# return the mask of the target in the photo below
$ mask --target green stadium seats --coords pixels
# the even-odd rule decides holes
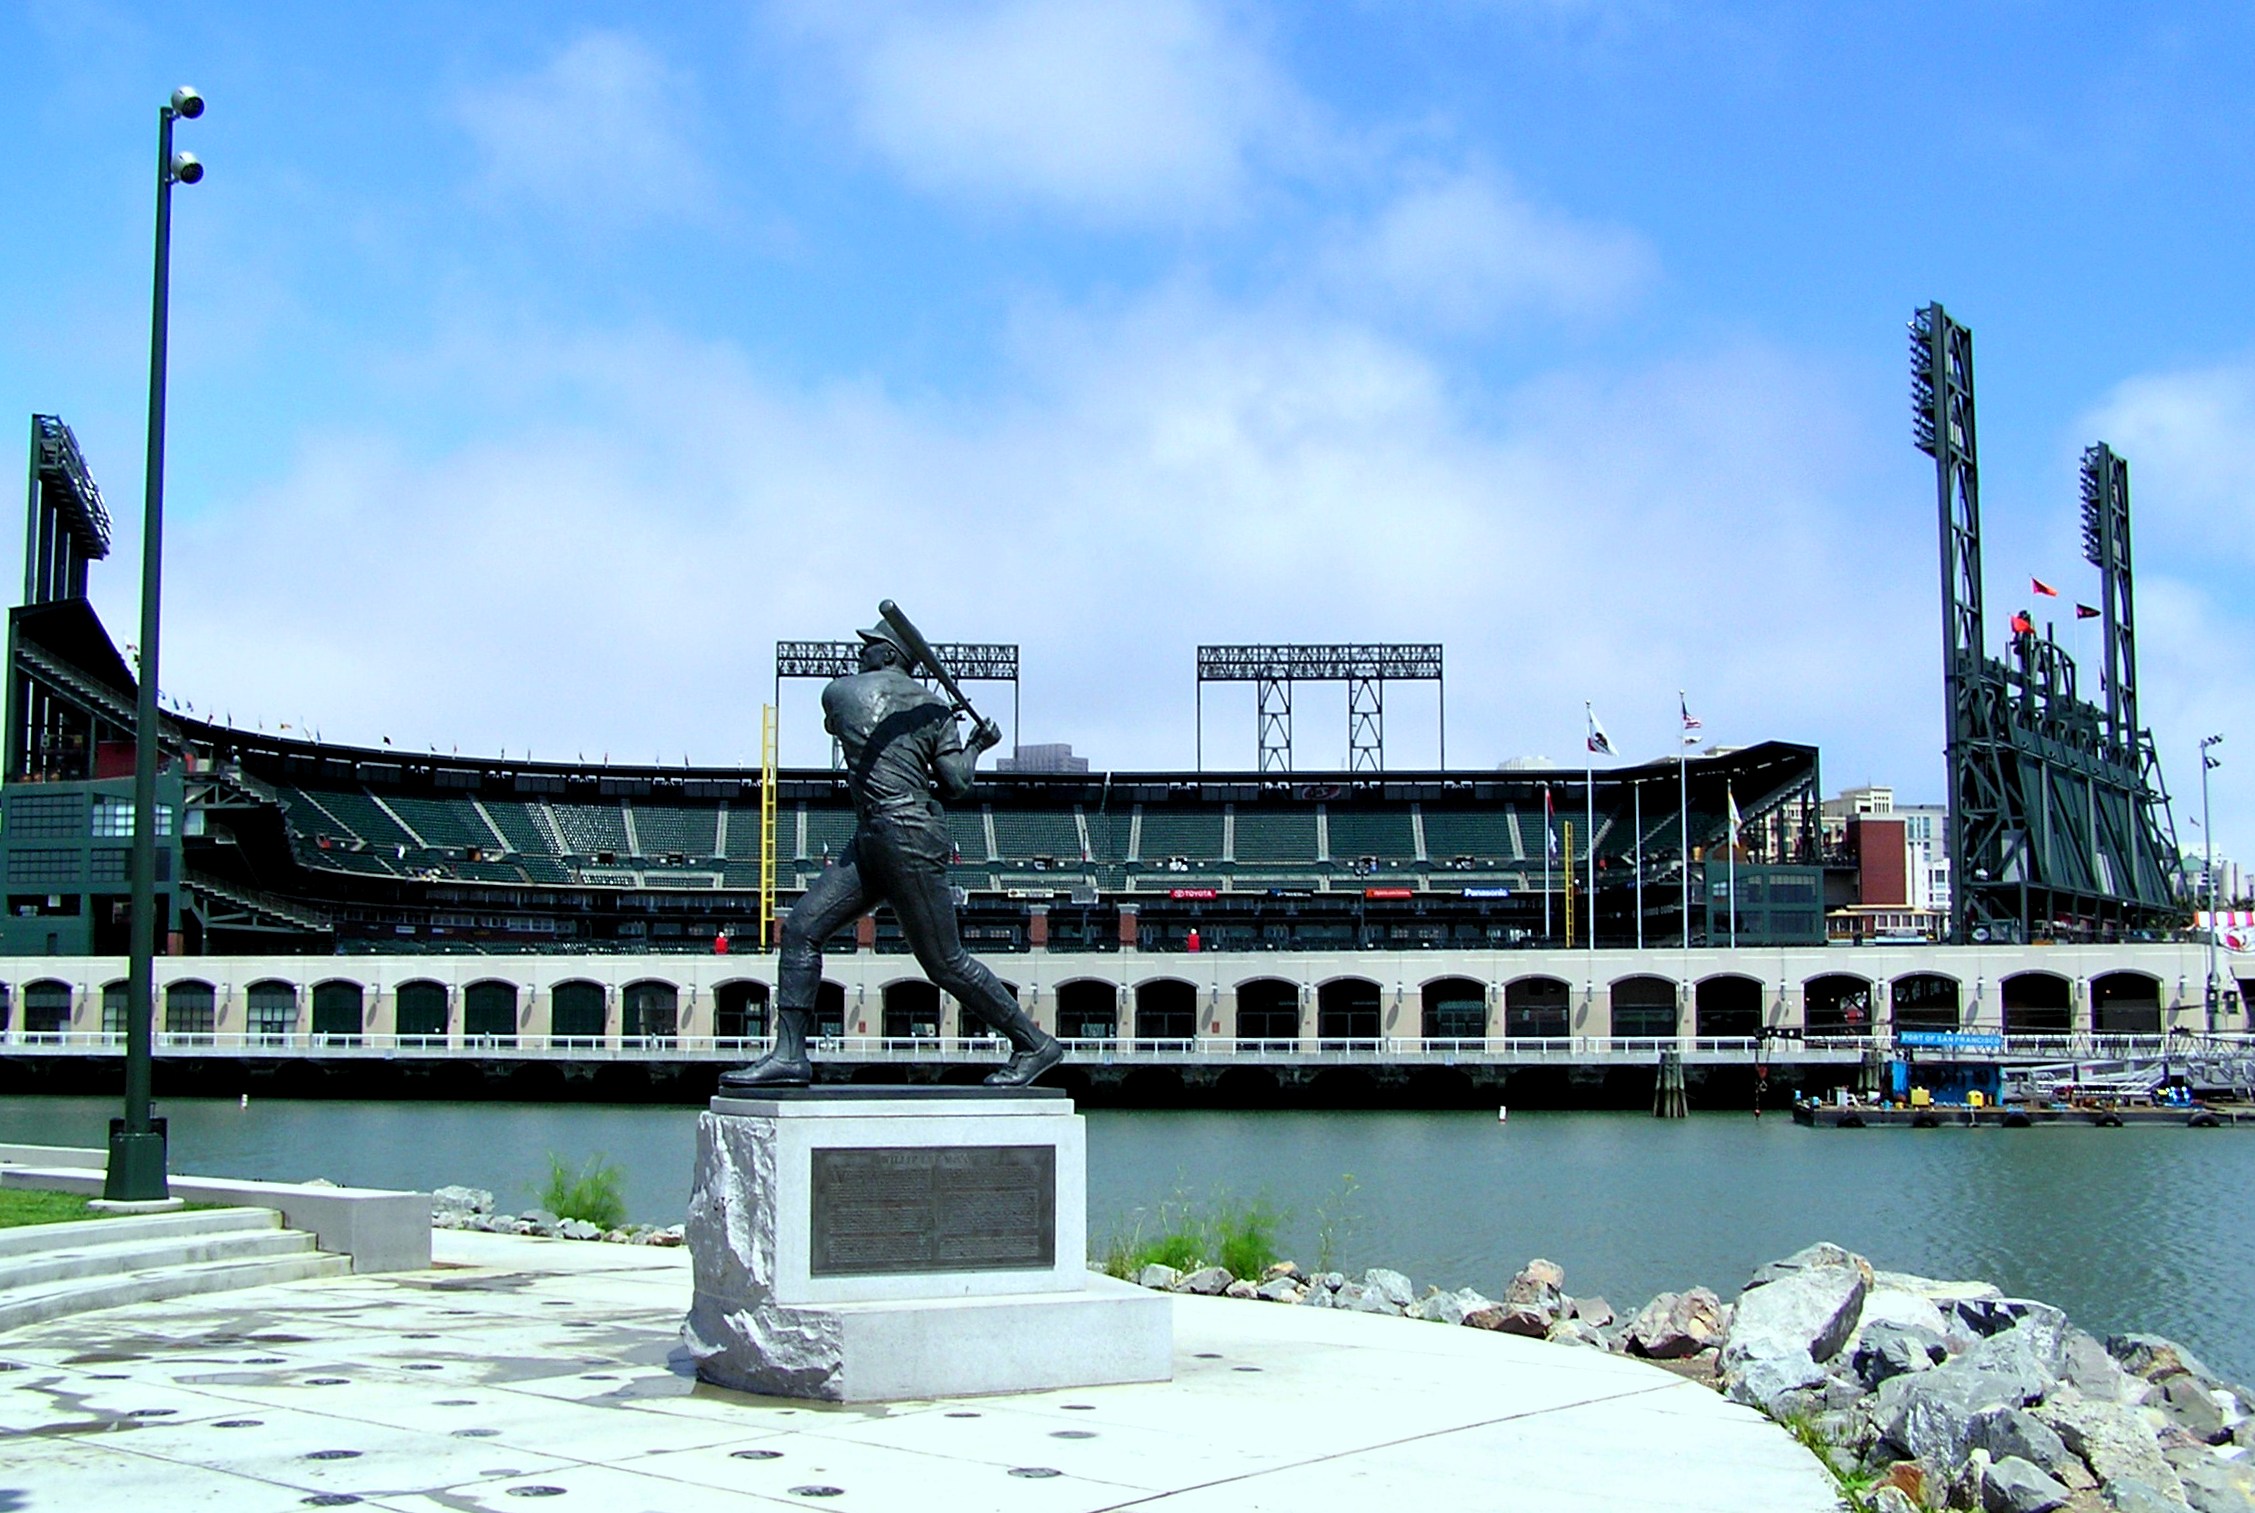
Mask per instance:
[[[1177,811],[1158,806],[1142,806],[1141,837],[1138,858],[1146,869],[1165,867],[1170,858],[1186,858],[1192,865],[1218,865],[1222,852],[1222,814],[1217,806],[1210,809],[1185,809]]]
[[[631,854],[623,809],[615,805],[590,805],[555,803],[548,806],[569,855],[591,857],[606,853],[621,857]]]
[[[459,850],[473,848],[488,851],[496,849],[498,840],[469,801],[461,799],[432,799],[394,796],[386,800],[395,814],[431,848]]]
[[[1078,822],[1071,810],[1029,810],[995,809],[992,814],[997,849],[1003,858],[1014,861],[1046,856],[1063,864],[1078,864],[1082,854]]]
[[[522,802],[487,800],[483,806],[501,833],[510,851],[521,854],[554,855],[556,846],[536,819],[533,806]]]
[[[657,857],[677,854],[694,858],[710,858],[717,855],[717,814],[716,810],[636,805],[633,810],[634,828],[639,844],[638,855]]]
[[[1239,806],[1234,817],[1234,858],[1238,865],[1300,862],[1313,867],[1317,858],[1315,814],[1313,805],[1304,805],[1292,810],[1265,811]]]
[[[806,831],[806,859],[816,862],[842,853],[855,828],[856,818],[850,809],[817,808],[810,805],[805,811]],[[779,815],[778,852],[788,856],[791,849],[787,841],[789,831],[782,822],[788,819]]]
[[[351,834],[373,845],[388,848],[418,848],[420,843],[401,828],[365,790],[355,789],[325,790],[312,796],[323,810],[350,829]]]
[[[1381,864],[1405,864],[1414,861],[1416,850],[1410,815],[1406,810],[1374,811],[1346,809],[1329,805],[1326,815],[1330,858],[1335,864],[1346,865],[1365,857],[1373,857]]]
[[[1510,812],[1504,809],[1437,809],[1429,806],[1422,810],[1428,860],[1439,866],[1462,855],[1488,861],[1509,860],[1521,854],[1514,842]],[[1541,842],[1539,819],[1529,846],[1539,861]],[[1334,856],[1341,854],[1334,841]]]

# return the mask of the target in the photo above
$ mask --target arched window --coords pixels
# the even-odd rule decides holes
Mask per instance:
[[[1505,992],[1505,1035],[1510,1038],[1565,1038],[1569,1033],[1569,985],[1561,979],[1537,976],[1522,978],[1507,984]]]
[[[1679,1016],[1676,984],[1668,979],[1651,975],[1640,975],[1617,980],[1611,986],[1611,1035],[1617,1038],[1666,1039],[1677,1037]]]
[[[1136,989],[1135,1032],[1138,1049],[1151,1049],[1159,1042],[1186,1042],[1195,1038],[1197,1031],[1197,988],[1189,982],[1173,979],[1157,979],[1139,984]]]
[[[1421,1036],[1427,1042],[1483,1041],[1487,1032],[1487,1005],[1484,985],[1472,979],[1453,976],[1426,983],[1422,990]]]
[[[1851,974],[1833,972],[1807,980],[1803,986],[1804,1028],[1806,1035],[1828,1037],[1870,1037],[1878,1020],[1874,1010],[1874,985],[1867,979]]]
[[[279,1043],[295,1031],[297,1016],[297,996],[295,984],[280,980],[263,980],[250,984],[246,992],[246,1030],[253,1040],[262,1043]]]
[[[25,987],[23,997],[23,1032],[32,1035],[54,1035],[67,1031],[71,1012],[72,990],[69,983],[49,979],[33,982]]]
[[[819,985],[810,1033],[819,1038],[841,1038],[845,1032],[845,991],[843,985],[834,981],[825,980]]]
[[[718,984],[714,990],[714,1036],[721,1042],[740,1043],[763,1037],[767,1031],[769,994],[766,984],[757,981],[738,979]]]
[[[519,991],[516,983],[488,978],[471,984],[464,991],[463,1031],[466,1038],[485,1044],[514,1045],[516,1041]]]
[[[2160,982],[2150,975],[2131,971],[2117,971],[2093,978],[2092,989],[2095,1028],[2099,1033],[2158,1034],[2162,1023]]]
[[[938,988],[927,980],[905,979],[885,985],[882,995],[882,1035],[888,1041],[937,1040],[940,1027],[940,1001]]]
[[[401,1040],[413,1042],[444,1040],[448,1027],[448,991],[444,984],[430,980],[416,980],[399,985],[395,992],[395,1032]]]
[[[678,989],[672,982],[644,980],[628,984],[622,998],[622,1035],[631,1043],[650,1045],[669,1044],[676,1037],[678,1025]]]
[[[1349,977],[1320,984],[1317,994],[1318,1036],[1323,1049],[1347,1049],[1353,1047],[1375,1047],[1380,1037],[1380,989],[1377,983],[1365,979]]]
[[[600,984],[585,980],[573,980],[555,984],[551,989],[551,1039],[600,1042],[605,1038],[607,1027],[606,993]]]
[[[1891,1022],[1894,1030],[1955,1032],[1960,1021],[1959,995],[1960,985],[1956,979],[1936,973],[1914,973],[1895,979],[1891,989]]]
[[[117,980],[104,985],[102,996],[102,1030],[105,1037],[120,1038],[127,1036],[130,1001],[130,990],[127,981]]]
[[[1695,989],[1695,1034],[1700,1039],[1721,1038],[1751,1039],[1758,1036],[1762,1026],[1762,984],[1753,978],[1734,974],[1709,978],[1698,983]]]
[[[164,1027],[168,1036],[209,1037],[215,1029],[216,993],[212,984],[197,980],[180,980],[166,986]]]
[[[364,1019],[365,994],[362,984],[348,980],[332,979],[315,985],[312,996],[312,1030],[314,1034],[336,1043],[355,1045],[360,1043]]]
[[[1240,1043],[1250,1042],[1259,1050],[1290,1050],[1296,1046],[1300,1028],[1299,990],[1295,984],[1280,979],[1264,978],[1241,983],[1236,990],[1236,1036]]]
[[[1095,979],[1077,979],[1059,985],[1056,991],[1058,1036],[1066,1040],[1113,1041],[1118,1035],[1118,990],[1113,983]]]
[[[2004,1033],[2011,1036],[2070,1033],[2072,1027],[2071,986],[2067,978],[2049,972],[2029,971],[2006,977],[2001,984]]]

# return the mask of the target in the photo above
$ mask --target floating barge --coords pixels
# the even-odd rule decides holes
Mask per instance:
[[[2077,1124],[2107,1127],[2154,1125],[2199,1128],[2230,1126],[2255,1127],[2255,1110],[2199,1104],[1993,1106],[1975,1106],[1948,1104],[1838,1103],[1804,1099],[1795,1102],[1792,1113],[1796,1122],[1814,1127],[1851,1129],[1877,1127],[1937,1128],[1957,1127],[2025,1128],[2047,1124]]]

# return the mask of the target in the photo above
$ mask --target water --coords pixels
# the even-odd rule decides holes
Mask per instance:
[[[2051,1127],[2031,1130],[1808,1131],[1779,1116],[1705,1115],[1674,1123],[1623,1113],[1523,1112],[1502,1125],[1485,1113],[1089,1112],[1091,1242],[1146,1222],[1170,1200],[1261,1199],[1280,1212],[1286,1252],[1313,1266],[1328,1232],[1333,1263],[1345,1270],[1391,1265],[1417,1281],[1496,1292],[1527,1257],[1543,1254],[1566,1267],[1568,1290],[1632,1308],[1660,1290],[1703,1283],[1729,1296],[1754,1266],[1822,1238],[1850,1246],[1886,1269],[1991,1280],[2010,1293],[2053,1301],[2094,1333],[2149,1330],[2182,1340],[2230,1379],[2255,1380],[2255,1132]],[[572,1165],[599,1155],[623,1168],[628,1209],[639,1222],[679,1222],[694,1148],[694,1114],[680,1107],[458,1103],[165,1100],[176,1171],[422,1189],[451,1182],[491,1189],[506,1208],[531,1207],[552,1152]],[[100,1146],[116,1104],[107,1099],[17,1097],[0,1100],[0,1140]]]

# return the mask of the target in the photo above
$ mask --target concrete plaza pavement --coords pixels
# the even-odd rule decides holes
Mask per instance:
[[[331,1278],[95,1312],[23,1329],[0,1341],[0,1511],[134,1513],[210,1508],[239,1513],[326,1506],[455,1513],[575,1507],[622,1513],[801,1508],[1059,1513],[1144,1507],[1172,1513],[1485,1510],[1829,1513],[1840,1505],[1826,1471],[1778,1426],[1664,1370],[1597,1351],[1409,1320],[1214,1298],[1176,1298],[1174,1382],[851,1408],[746,1396],[699,1384],[679,1358],[677,1332],[690,1290],[685,1251],[438,1231],[432,1271]]]

